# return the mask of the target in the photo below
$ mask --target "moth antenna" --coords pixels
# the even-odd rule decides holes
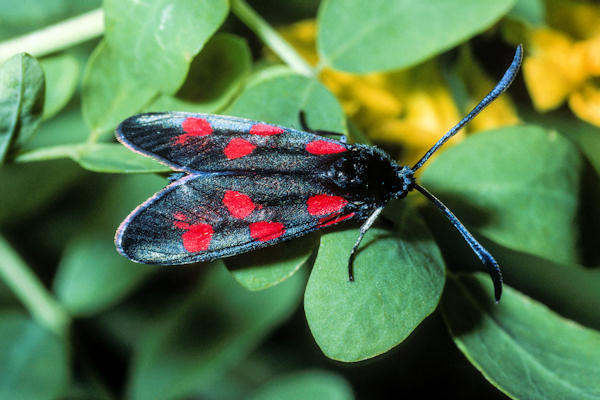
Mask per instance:
[[[417,171],[441,146],[461,129],[465,125],[470,121],[509,87],[514,80],[522,62],[523,54],[523,49],[520,43],[517,48],[512,62],[498,83],[464,118],[453,127],[433,146],[426,153],[412,168],[413,171]]]
[[[499,302],[502,292],[502,275],[498,264],[491,254],[482,246],[452,212],[437,198],[423,187],[417,184],[413,184],[415,188],[436,205],[437,208],[441,210],[460,233],[467,242],[478,257],[487,268],[491,277],[494,287],[495,297],[496,303]]]
[[[379,207],[370,215],[360,228],[360,232],[358,237],[352,249],[348,262],[348,267],[349,281],[354,281],[353,270],[353,262],[358,248],[364,236],[368,230],[373,224],[381,213],[385,207]]]

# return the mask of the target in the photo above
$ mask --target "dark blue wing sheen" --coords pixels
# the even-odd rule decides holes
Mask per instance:
[[[159,160],[177,170],[188,172],[260,171],[266,173],[284,171],[290,174],[309,171],[323,165],[324,159],[330,164],[353,146],[305,132],[236,117],[178,112],[141,114],[131,117],[122,122],[117,129],[117,138],[125,145],[135,151]]]
[[[269,175],[249,174],[190,174],[174,182],[141,205],[128,216],[118,229],[115,240],[119,252],[133,261],[152,264],[170,265],[206,261],[250,251],[296,237],[326,226],[353,219],[364,219],[370,212],[370,207],[347,198],[343,190],[332,185],[328,179],[306,175],[273,174]]]

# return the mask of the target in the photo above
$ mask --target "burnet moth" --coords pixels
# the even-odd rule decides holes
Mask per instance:
[[[149,264],[172,265],[208,261],[247,252],[297,237],[345,221],[358,220],[363,222],[356,242],[350,253],[348,264],[349,280],[353,280],[352,263],[361,240],[390,200],[403,198],[414,188],[434,203],[457,229],[489,271],[494,285],[496,302],[501,298],[502,276],[497,262],[442,202],[415,181],[414,174],[444,143],[510,86],[520,67],[523,51],[519,44],[512,62],[502,78],[472,111],[450,130],[412,167],[399,165],[381,150],[373,146],[346,143],[317,135],[331,132],[309,130],[301,113],[303,131],[229,116],[171,112],[139,114],[124,120],[116,130],[117,139],[132,150],[160,161],[178,172],[171,179],[171,183],[131,212],[117,230],[115,241],[117,250],[132,261]]]

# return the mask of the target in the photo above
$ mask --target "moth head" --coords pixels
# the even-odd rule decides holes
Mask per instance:
[[[397,183],[397,188],[394,192],[393,198],[400,199],[406,196],[408,192],[412,190],[415,184],[414,171],[408,166],[400,166],[396,171]]]

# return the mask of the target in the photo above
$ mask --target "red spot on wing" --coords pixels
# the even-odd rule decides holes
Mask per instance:
[[[225,156],[230,160],[243,157],[253,152],[256,147],[255,145],[244,139],[240,138],[232,138],[224,149]]]
[[[228,190],[225,194],[223,198],[223,203],[227,208],[232,216],[239,219],[243,219],[252,213],[255,208],[255,206],[250,197],[242,193],[236,191]]]
[[[213,130],[210,124],[206,119],[190,117],[183,121],[182,126],[183,130],[189,135],[194,136],[205,136],[211,134]]]
[[[173,222],[175,227],[186,230],[181,236],[184,248],[189,252],[198,252],[207,250],[210,244],[214,232],[212,226],[204,223],[194,224],[186,223],[187,217],[184,213],[176,212],[172,216],[177,220]]]
[[[348,204],[348,201],[342,197],[324,194],[318,194],[320,195],[311,196],[307,201],[308,212],[312,215],[323,215],[330,214],[336,212],[340,210]]]
[[[183,245],[185,249],[189,252],[196,252],[203,251],[207,250],[209,246],[214,232],[212,226],[208,224],[201,223],[188,226],[188,231],[182,234]]]
[[[187,216],[183,213],[179,212],[174,212],[173,217],[177,220],[173,222],[175,227],[182,229],[188,229],[190,225],[186,222],[185,221],[187,220]]]
[[[326,217],[320,219],[319,222],[319,227],[323,227],[331,225],[336,224],[342,221],[350,218],[354,216],[355,214],[354,212],[349,214],[340,216],[336,218],[330,220]]]
[[[213,132],[213,130],[210,124],[206,119],[200,118],[189,117],[184,120],[182,124],[182,128],[185,133],[174,138],[174,143],[177,144],[182,145],[186,144],[187,140],[192,137],[200,137],[204,136],[209,135]]]
[[[315,155],[319,155],[332,154],[339,153],[347,151],[347,148],[340,144],[327,141],[323,140],[316,140],[306,144],[306,150],[310,153]]]
[[[285,132],[285,129],[266,124],[256,124],[252,126],[249,133],[255,135],[268,136],[280,134]]]
[[[173,215],[173,217],[177,220],[182,221],[186,221],[187,219],[187,217],[184,213],[180,212],[175,212]]]
[[[275,239],[279,237],[285,233],[284,225],[280,223],[276,222],[270,222],[262,221],[249,224],[250,234],[253,239],[264,242]]]

